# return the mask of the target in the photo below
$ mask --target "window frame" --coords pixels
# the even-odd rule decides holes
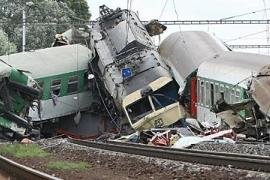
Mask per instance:
[[[52,95],[60,96],[61,95],[61,91],[62,81],[59,77],[58,79],[55,79],[51,80],[50,89],[51,95],[54,94]],[[60,83],[56,85],[52,85],[55,84],[53,83],[57,81],[61,82]],[[59,90],[59,93],[57,94],[54,93],[55,90]]]
[[[71,94],[78,93],[79,89],[79,77],[76,75],[68,77],[67,88],[67,94]],[[70,87],[73,87],[71,86],[75,84],[78,84],[76,86],[76,90],[74,91],[70,91]],[[73,78],[76,78],[76,80],[71,79]]]

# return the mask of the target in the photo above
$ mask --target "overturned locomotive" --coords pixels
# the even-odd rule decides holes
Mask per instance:
[[[126,117],[129,122],[134,129],[139,130],[147,129],[155,127],[163,127],[173,124],[185,116],[184,108],[179,104],[178,97],[178,89],[177,84],[173,81],[168,68],[164,63],[151,39],[150,35],[142,24],[138,17],[134,12],[127,10],[123,10],[119,8],[115,10],[110,9],[105,6],[100,6],[100,17],[93,26],[91,34],[91,38],[93,46],[93,52],[95,52],[95,56],[90,63],[90,69],[95,76],[100,90],[106,90],[101,94],[105,94],[104,103],[110,115],[112,121],[116,121],[118,117]]]

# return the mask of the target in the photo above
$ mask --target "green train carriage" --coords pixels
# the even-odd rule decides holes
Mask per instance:
[[[35,125],[43,124],[44,127],[48,121],[49,126],[44,128],[46,131],[55,130],[54,128],[62,128],[67,129],[75,133],[91,135],[99,133],[104,130],[110,125],[105,125],[100,116],[94,116],[90,114],[81,114],[80,112],[89,110],[89,109],[93,108],[92,104],[99,104],[98,96],[93,94],[92,88],[93,86],[91,79],[88,79],[88,64],[92,56],[92,52],[87,47],[76,44],[74,45],[69,45],[49,48],[23,53],[19,53],[1,57],[5,61],[13,66],[30,72],[29,75],[35,79],[43,90],[43,95],[40,101],[40,113],[37,108],[29,109],[29,116]],[[73,122],[75,117],[80,113],[81,118],[77,119],[77,122]],[[58,125],[52,125],[52,122],[57,124]],[[60,124],[57,123],[61,120]]]

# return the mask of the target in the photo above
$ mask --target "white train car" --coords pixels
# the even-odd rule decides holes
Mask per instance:
[[[191,117],[195,118],[205,126],[210,127],[220,127],[229,126],[230,128],[252,129],[266,135],[269,128],[266,117],[261,114],[268,114],[268,110],[270,102],[267,102],[268,98],[267,89],[267,84],[263,85],[269,81],[266,77],[256,84],[254,82],[258,75],[269,74],[270,62],[270,57],[262,55],[246,53],[234,52],[217,39],[205,32],[193,31],[186,32],[175,32],[164,40],[159,48],[161,56],[164,57],[166,64],[170,67],[172,75],[178,83],[180,87],[179,93],[181,97],[180,103],[184,104]],[[255,105],[248,109],[237,112],[238,116],[227,118],[228,114],[219,112],[214,113],[213,110],[221,97],[224,97],[225,102],[231,107],[237,104],[249,101],[253,101]],[[254,93],[250,90],[253,81],[254,89],[264,93],[266,100],[260,95]]]
[[[214,106],[223,94],[224,96],[224,100],[229,104],[233,104],[244,101],[251,98],[249,91],[250,86],[253,78],[259,75],[261,69],[266,66],[270,66],[270,57],[268,56],[247,53],[233,52],[224,52],[220,54],[215,56],[210,60],[204,62],[199,66],[197,74],[197,118],[200,122],[204,123],[206,122],[211,126],[219,126],[221,122],[220,118],[214,113],[210,111],[210,108]],[[248,119],[252,112],[243,111],[239,114],[244,120]],[[237,122],[227,122],[233,127],[238,127]]]

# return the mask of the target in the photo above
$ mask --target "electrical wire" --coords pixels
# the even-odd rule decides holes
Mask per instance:
[[[179,17],[176,6],[175,0],[173,0],[174,11],[176,15],[177,21],[179,21]],[[179,25],[178,25],[180,33],[181,31],[181,26]]]
[[[168,2],[168,0],[166,0],[163,7],[159,17],[159,21],[160,20],[163,14]]]
[[[115,121],[115,117],[114,119],[106,104],[101,93],[101,91],[99,87],[99,85],[96,79],[94,80],[95,82],[95,84],[97,88],[99,96],[103,105],[105,108],[111,120],[115,125],[118,129],[120,132],[121,128]],[[94,70],[92,66],[92,62],[90,60],[89,65],[91,70],[94,74]]]
[[[269,25],[266,25],[266,39],[268,45],[269,43]],[[261,0],[263,1],[264,9],[265,18],[268,19],[268,17],[266,5],[266,1],[265,0]],[[269,47],[267,51],[268,55],[269,55],[269,51],[270,53],[269,49]]]
[[[225,43],[237,40],[246,38],[247,37],[253,36],[259,34],[266,32],[266,30],[261,30],[263,31],[257,31],[259,32],[252,33],[237,37],[237,38],[227,40],[226,42],[225,40]]]
[[[220,19],[221,20],[226,20],[235,18],[247,15],[254,14],[258,12],[261,12],[270,10],[270,8],[263,8],[265,9],[256,10],[254,11],[241,14],[228,17]]]

